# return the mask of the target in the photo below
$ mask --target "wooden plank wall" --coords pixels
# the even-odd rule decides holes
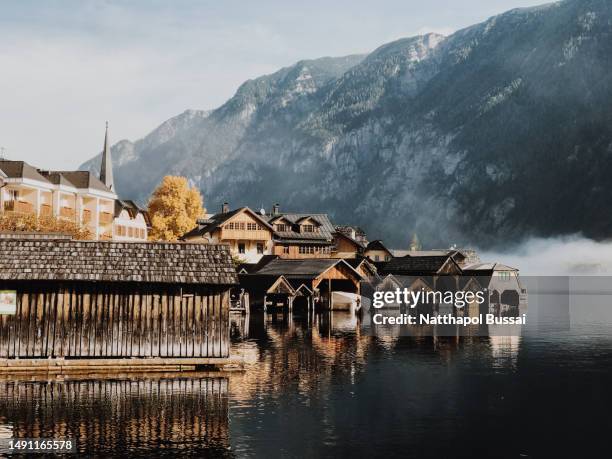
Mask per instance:
[[[154,456],[167,448],[174,448],[178,444],[188,443],[194,448],[215,448],[226,449],[229,445],[228,400],[228,380],[224,378],[190,378],[181,379],[54,381],[39,383],[0,382],[0,411],[10,422],[13,436],[19,438],[56,438],[76,440],[77,450],[81,455],[107,457],[112,456],[118,447],[134,453],[147,451]]]
[[[25,283],[0,283],[0,290],[17,290],[17,315],[0,315],[0,358],[70,357],[79,358],[162,357],[229,357],[229,294],[226,288],[183,287],[143,284],[66,283],[29,282]]]

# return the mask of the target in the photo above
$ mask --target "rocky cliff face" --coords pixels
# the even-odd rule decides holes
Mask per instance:
[[[221,202],[258,207],[280,201],[284,209],[330,212],[335,222],[357,224],[396,247],[406,246],[410,233],[417,231],[425,245],[474,244],[482,247],[513,242],[532,235],[546,236],[579,232],[593,238],[608,238],[612,230],[612,215],[605,210],[612,193],[612,59],[612,5],[606,0],[570,0],[534,8],[513,10],[447,37],[433,34],[404,39],[384,45],[368,55],[303,61],[272,74],[244,83],[227,103],[212,112],[189,111],[171,119],[136,144],[124,140],[113,147],[117,188],[121,194],[145,200],[164,174],[185,174],[203,191],[208,209],[215,210]],[[94,170],[100,161],[96,157],[82,166]]]

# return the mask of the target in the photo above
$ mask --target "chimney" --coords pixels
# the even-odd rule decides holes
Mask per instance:
[[[229,204],[230,203],[224,202],[222,206],[221,214],[222,213],[224,214],[229,212]]]
[[[275,203],[273,206],[272,215],[278,215],[280,212],[280,207],[278,203]]]

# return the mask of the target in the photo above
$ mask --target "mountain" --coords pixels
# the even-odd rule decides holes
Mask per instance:
[[[188,111],[170,120],[135,144],[123,140],[113,147],[117,186],[120,194],[145,199],[165,173],[186,175],[203,191],[208,209],[216,210],[221,202],[257,207],[279,201],[285,210],[327,211],[338,224],[356,224],[395,247],[407,246],[409,235],[416,231],[425,245],[471,244],[482,247],[514,243],[528,237],[581,233],[594,239],[607,239],[612,233],[612,214],[605,211],[612,193],[612,3],[606,0],[568,0],[532,8],[512,10],[446,37],[434,34],[403,39],[384,45],[367,55],[302,61],[273,74],[245,82],[231,99],[213,112]],[[81,167],[94,170],[100,161],[96,157]]]

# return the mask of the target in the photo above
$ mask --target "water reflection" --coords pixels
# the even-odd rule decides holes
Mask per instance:
[[[114,455],[121,451],[129,451],[131,456],[139,455],[148,456],[154,451],[160,455],[172,455],[182,451],[198,452],[216,457],[229,455],[228,394],[228,382],[226,378],[148,379],[138,380],[97,380],[30,382],[0,381],[0,424],[4,426],[4,433],[15,438],[60,438],[76,440],[78,452],[89,455]]]
[[[61,381],[0,381],[0,436],[35,437],[73,437],[82,455],[107,457],[122,455],[150,457],[184,455],[219,457],[419,456],[425,457],[549,455],[566,451],[553,445],[559,435],[570,440],[562,446],[572,451],[572,432],[603,433],[607,417],[604,409],[612,403],[609,388],[612,383],[612,315],[607,296],[599,306],[591,296],[574,301],[572,312],[572,328],[546,327],[545,318],[558,316],[545,310],[548,301],[556,305],[555,297],[534,299],[530,314],[537,319],[516,336],[402,336],[397,331],[380,329],[373,336],[363,331],[364,318],[348,312],[252,314],[231,316],[232,353],[244,356],[248,370],[217,377],[195,374],[188,377],[142,377]]]

